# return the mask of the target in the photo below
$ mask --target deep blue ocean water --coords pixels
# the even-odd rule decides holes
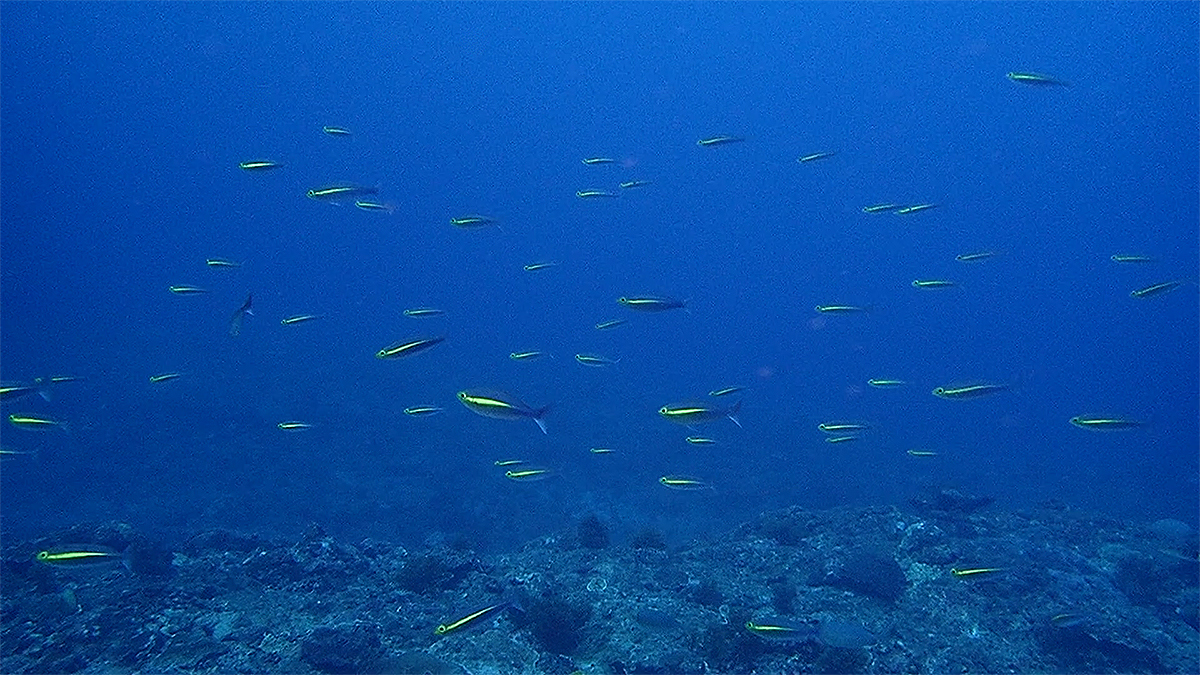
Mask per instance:
[[[6,382],[61,375],[84,378],[3,405],[4,414],[38,414],[66,423],[66,430],[28,431],[3,422],[3,448],[37,454],[5,456],[0,472],[3,535],[29,537],[82,520],[118,520],[181,537],[208,526],[289,535],[316,521],[334,535],[416,543],[454,537],[500,551],[598,514],[620,537],[652,525],[673,541],[718,532],[768,508],[902,503],[927,486],[953,486],[1017,509],[1049,499],[1142,522],[1167,517],[1197,523],[1198,423],[1198,7],[1195,3],[161,4],[4,3],[0,52],[0,366]],[[660,419],[658,408],[731,385],[746,386],[739,418],[689,430]],[[534,406],[552,405],[544,436],[531,421],[488,420],[458,404],[455,392],[472,387],[502,388]],[[305,191],[340,180],[376,187],[392,214],[308,200]],[[940,400],[932,388],[971,380],[1011,385],[1007,391],[973,401]],[[688,299],[688,311],[636,314],[615,300],[640,293]],[[396,340],[441,335],[446,342],[411,358],[382,362],[373,354]],[[1096,433],[1067,423],[1082,414],[1119,415],[1148,423],[1135,430]],[[492,462],[515,457],[556,472],[546,481],[513,483]],[[836,419],[870,423],[859,441],[829,445],[816,425]],[[1030,87],[1005,78],[1009,71],[1049,72],[1072,86]],[[679,493],[658,484],[664,474],[694,475],[714,489]],[[862,213],[865,205],[939,203],[924,214]],[[449,219],[477,212],[497,218],[499,227],[456,229]],[[1185,283],[1160,297],[1131,298],[1130,291],[1171,279]],[[236,338],[226,329],[249,292],[255,309]],[[816,304],[869,305],[868,314],[819,315]],[[250,174],[237,164],[265,157],[285,163],[279,170]],[[607,369],[576,364],[578,351],[620,359]],[[951,279],[959,286],[938,292],[914,289],[912,279]],[[402,409],[425,403],[446,408],[439,416],[411,418]],[[621,192],[617,199],[581,200],[574,193],[591,187]],[[743,143],[700,148],[699,138],[738,135]],[[404,308],[443,308],[445,317],[409,319]],[[1154,263],[1117,265],[1117,253],[1151,254]],[[509,352],[542,349],[553,357],[516,363]],[[873,389],[868,378],[906,379],[902,389]],[[956,254],[998,251],[983,263],[961,264]],[[169,293],[177,283],[210,289],[197,297]],[[307,312],[324,318],[286,327],[280,319]],[[278,430],[285,419],[314,424],[304,433]],[[243,263],[239,269],[208,269],[213,256]],[[543,259],[562,264],[534,273],[521,266]],[[180,379],[151,385],[150,375],[181,371]],[[827,150],[835,157],[799,164],[797,157]],[[697,433],[720,441],[707,447],[683,441]],[[605,332],[593,325],[620,317],[629,323]],[[635,191],[616,187],[633,178],[653,182]],[[351,130],[349,138],[323,134],[326,124]]]

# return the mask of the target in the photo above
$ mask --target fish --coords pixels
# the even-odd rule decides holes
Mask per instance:
[[[591,165],[610,164],[615,163],[615,159],[604,157],[592,157],[588,158],[584,158],[581,162],[586,165]]]
[[[1126,264],[1131,263],[1149,263],[1158,262],[1158,258],[1152,256],[1136,254],[1113,254],[1110,258],[1113,262]]]
[[[46,382],[39,377],[32,384],[13,382],[0,383],[0,400],[15,400],[29,395],[36,394],[40,395],[44,400],[49,400],[50,396],[49,390]]]
[[[556,261],[545,261],[543,262],[537,262],[524,265],[523,269],[530,272],[542,270],[558,266],[560,263]]]
[[[716,439],[698,436],[690,436],[685,439],[689,444],[698,445],[713,445],[719,443]]]
[[[57,567],[85,568],[100,567],[106,567],[115,563],[119,564],[125,561],[125,556],[108,547],[92,544],[80,544],[76,545],[68,545],[39,551],[35,556],[35,560],[40,563]]]
[[[149,383],[156,384],[181,378],[183,374],[179,372],[168,372],[170,373],[165,373],[154,375],[149,378]]]
[[[652,184],[652,181],[648,180],[631,180],[622,182],[618,185],[622,189],[633,189],[647,186]]]
[[[619,193],[606,190],[596,189],[586,189],[584,190],[580,190],[575,193],[578,198],[583,199],[610,198],[615,198],[619,197]]]
[[[870,307],[833,304],[829,305],[817,305],[814,310],[824,314],[844,314],[865,313],[870,311]]]
[[[591,367],[602,367],[614,365],[618,363],[620,359],[611,359],[597,354],[579,353],[574,356],[580,364]]]
[[[259,160],[252,160],[240,162],[238,167],[243,170],[251,172],[259,172],[272,170],[284,167],[282,163],[273,160],[263,159]]]
[[[307,191],[307,197],[314,200],[335,203],[340,203],[346,200],[356,200],[360,197],[376,194],[380,191],[378,187],[362,186],[350,183],[339,183],[311,189]]]
[[[642,296],[636,296],[634,297],[622,297],[618,299],[618,303],[630,309],[645,312],[659,312],[674,309],[686,309],[687,300],[682,300],[666,297]]]
[[[835,156],[838,152],[834,151],[835,152],[820,152],[806,155],[797,159],[797,163],[805,163],[828,158]]]
[[[949,288],[957,286],[956,282],[945,280],[921,280],[919,279],[912,282],[913,287],[921,289],[933,290]]]
[[[931,393],[941,398],[953,400],[978,398],[1008,390],[1010,386],[1002,384],[980,383],[960,386],[950,385],[935,388]]]
[[[516,459],[509,459],[505,460],[497,460],[493,462],[493,465],[497,467],[504,467],[521,465],[525,463],[524,460]]]
[[[1165,294],[1178,288],[1185,282],[1181,280],[1177,280],[1158,283],[1141,289],[1135,290],[1130,293],[1130,297],[1141,299]]]
[[[600,330],[607,330],[624,324],[629,321],[625,319],[616,319],[598,323],[595,325],[595,329]]]
[[[897,388],[907,385],[906,381],[895,379],[874,378],[869,380],[867,385],[878,388]]]
[[[934,451],[914,449],[907,450],[908,455],[916,457],[930,457],[937,456],[938,453]]]
[[[324,315],[304,314],[287,317],[281,320],[281,325],[291,325],[316,320],[324,317]]]
[[[508,605],[507,601],[486,607],[450,623],[439,624],[435,629],[434,633],[437,635],[445,635],[465,628],[475,624],[484,618],[498,612]]]
[[[446,340],[444,336],[427,338],[418,338],[394,343],[380,350],[376,354],[376,358],[388,360],[411,356],[425,351]]]
[[[207,289],[190,285],[173,285],[169,287],[169,292],[179,295],[190,295],[205,294],[209,292]]]
[[[394,204],[368,200],[356,200],[353,205],[362,210],[376,212],[382,212],[390,214],[394,212],[396,208]]]
[[[940,205],[936,203],[924,203],[913,205],[900,208],[893,212],[900,215],[907,215],[935,208]]]
[[[512,469],[505,472],[505,478],[519,482],[531,482],[545,479],[553,475],[552,469],[531,467],[529,468]]]
[[[703,147],[713,147],[721,145],[725,145],[735,143],[743,142],[747,139],[743,137],[723,135],[699,139],[696,145]]]
[[[54,428],[59,428],[66,429],[64,423],[46,417],[23,414],[10,414],[8,417],[9,422],[16,427],[29,430],[44,430]]]
[[[523,352],[512,352],[508,355],[510,359],[520,361],[537,359],[547,354],[541,351],[525,351]]]
[[[471,214],[449,219],[452,225],[463,228],[476,228],[498,224],[497,220],[488,216],[475,214]]]
[[[352,132],[344,127],[334,126],[325,126],[321,129],[326,135],[338,137],[347,137],[352,136]]]
[[[509,393],[496,390],[481,388],[461,390],[457,394],[459,401],[470,410],[482,416],[505,420],[532,419],[544,433],[548,433],[544,420],[550,409],[550,405],[535,409]]]
[[[1076,416],[1069,419],[1070,423],[1080,428],[1100,431],[1109,430],[1124,430],[1138,428],[1146,425],[1144,422],[1132,419],[1116,417],[1092,416]]]
[[[870,425],[858,422],[825,422],[817,425],[820,431],[831,434],[857,433],[869,429]]]
[[[861,436],[853,434],[846,435],[830,436],[824,439],[826,443],[836,444],[861,440]]]
[[[1022,84],[1033,86],[1058,86],[1067,87],[1072,86],[1068,82],[1053,76],[1034,72],[1018,72],[1015,71],[1007,73],[1006,77],[1011,81]]]
[[[404,413],[411,416],[428,416],[437,414],[443,412],[444,408],[434,405],[421,405],[404,408]]]
[[[740,400],[730,406],[723,407],[701,402],[675,404],[662,406],[658,412],[664,419],[686,425],[692,425],[727,418],[740,427],[742,426],[737,416],[741,408],[742,401]]]
[[[712,397],[720,397],[743,391],[747,388],[746,387],[740,386],[731,386],[712,390],[707,394]]]
[[[745,623],[746,630],[760,637],[771,640],[798,641],[807,641],[816,637],[818,631],[816,627],[802,624],[794,624],[789,622],[773,621],[756,622],[751,620]]]
[[[244,316],[249,315],[254,316],[251,309],[252,303],[252,294],[248,294],[247,298],[243,304],[233,313],[230,323],[229,332],[229,336],[238,336],[241,330]]]
[[[403,313],[406,317],[415,318],[424,318],[443,315],[447,312],[441,309],[425,307],[415,308],[405,309]]]
[[[611,448],[599,447],[593,447],[588,451],[592,454],[611,454],[616,452],[616,450]]]
[[[660,484],[671,489],[688,491],[714,489],[710,484],[700,479],[694,477],[682,475],[663,475],[659,480]]]
[[[287,421],[281,422],[276,426],[281,430],[286,431],[300,431],[312,429],[313,425],[308,423],[297,421]]]
[[[862,209],[863,213],[871,214],[897,210],[897,209],[902,208],[902,204],[892,203],[882,203],[864,207]]]
[[[998,251],[982,251],[957,255],[954,260],[961,262],[979,262],[997,256]]]
[[[986,568],[953,568],[950,570],[952,575],[958,577],[971,576],[984,574],[988,574],[996,572],[1003,571],[1003,568],[995,567],[990,567]]]
[[[211,268],[238,268],[243,267],[241,263],[234,262],[230,260],[221,258],[210,258],[206,260],[206,265]]]

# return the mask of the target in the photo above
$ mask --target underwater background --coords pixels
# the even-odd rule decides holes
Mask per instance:
[[[926,488],[954,487],[1012,510],[1051,500],[1126,521],[1197,520],[1198,354],[1197,7],[1194,3],[164,4],[4,3],[0,56],[0,340],[4,381],[44,392],[5,400],[0,496],[4,538],[33,538],[80,521],[120,520],[171,541],[206,528],[295,537],[315,522],[332,536],[412,545],[460,538],[479,551],[501,553],[596,514],[620,541],[650,526],[672,543],[713,535],[770,509],[901,505]],[[527,413],[492,420],[459,403],[458,391],[493,390]],[[440,336],[444,342],[402,359],[375,358],[392,343]],[[660,409],[699,401],[709,414],[702,424],[674,424]],[[850,442],[830,443],[817,424],[844,421],[866,426]],[[618,297],[680,300],[686,307],[646,313],[618,303]],[[330,185],[361,189],[362,197],[325,203],[306,194]],[[1076,416],[1137,422],[1112,432],[1070,424]],[[965,401],[930,393],[981,383],[995,390]],[[496,462],[515,458],[543,480],[512,480]],[[252,312],[230,336],[231,318],[252,293]],[[673,490],[663,477],[682,477],[705,489]],[[615,363],[589,368],[575,354],[600,355]],[[547,405],[546,435],[526,418]],[[267,158],[281,166],[249,171],[238,164]],[[469,214],[488,217],[479,228],[450,223]],[[1048,74],[1046,83],[1006,78],[1006,73]],[[950,288],[914,288],[913,280],[953,281]],[[935,204],[909,213],[863,208]],[[855,305],[861,313],[818,312],[829,305]],[[436,317],[406,317],[411,308],[441,309]],[[425,417],[404,412],[414,405],[442,408]],[[321,318],[285,325],[281,319],[307,313]]]

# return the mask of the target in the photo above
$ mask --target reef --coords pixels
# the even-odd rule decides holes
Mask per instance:
[[[461,546],[428,545],[416,550],[381,541],[339,542],[314,525],[298,540],[286,541],[221,530],[196,533],[184,542],[158,542],[122,523],[80,524],[33,541],[5,541],[0,560],[0,669],[7,673],[82,672],[437,673],[732,673],[1199,672],[1197,539],[1182,523],[1135,524],[1076,512],[1052,504],[1022,512],[1004,512],[970,496],[941,494],[900,509],[889,507],[816,511],[794,508],[769,513],[710,539],[672,542],[668,533],[644,530],[624,541],[612,536],[600,518],[590,514],[573,528],[530,542],[519,551],[486,557]],[[64,569],[36,561],[37,552],[62,541],[95,544],[125,552],[125,564],[93,569]],[[786,629],[776,636],[748,629],[747,622]]]

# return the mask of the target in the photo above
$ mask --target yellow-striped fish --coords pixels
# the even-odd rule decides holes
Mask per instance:
[[[239,163],[239,168],[251,172],[256,172],[267,171],[275,169],[282,168],[284,164],[272,160],[263,159],[259,160],[254,160],[244,161]]]
[[[1007,72],[1006,77],[1011,81],[1022,84],[1042,87],[1055,86],[1070,87],[1069,83],[1056,77],[1044,74],[1032,72],[1014,72]]]
[[[477,623],[482,619],[499,611],[508,605],[506,603],[499,603],[481,609],[453,622],[438,625],[435,629],[435,634],[440,635],[445,635],[452,632],[460,630]]]
[[[485,215],[471,214],[450,219],[452,225],[462,228],[478,228],[490,225],[494,225],[498,223],[496,219]]]
[[[302,314],[288,317],[281,320],[281,325],[292,325],[306,322],[322,318],[325,315]]]
[[[1179,288],[1185,281],[1177,280],[1158,283],[1141,289],[1135,290],[1130,293],[1131,297],[1140,299],[1162,295]]]
[[[544,420],[550,409],[550,405],[539,408],[533,408],[514,396],[505,392],[489,389],[478,388],[460,391],[457,395],[460,402],[470,410],[480,415],[496,419],[509,420],[532,419],[544,433],[548,433]]]
[[[441,309],[426,307],[419,307],[417,308],[413,308],[405,309],[403,313],[406,317],[415,318],[425,318],[445,315],[445,311]]]
[[[664,486],[671,489],[687,491],[706,490],[713,489],[712,485],[698,478],[684,475],[665,475],[659,478],[659,483]]]
[[[830,152],[820,152],[806,155],[797,159],[797,163],[806,163],[828,158],[835,156],[838,152],[832,151]]]
[[[553,475],[553,470],[546,468],[529,467],[531,468],[526,468],[510,469],[505,472],[505,477],[511,480],[519,482],[530,482],[543,480]]]
[[[191,295],[204,294],[209,292],[207,289],[200,287],[189,285],[173,285],[169,287],[169,292],[179,295]]]
[[[1102,416],[1076,416],[1069,419],[1070,423],[1078,427],[1086,429],[1103,431],[1106,430],[1124,430],[1142,427],[1145,423],[1137,420],[1126,418]]]
[[[330,136],[339,137],[348,137],[352,135],[351,131],[343,127],[337,126],[329,126],[327,125],[322,128],[323,133]]]
[[[376,354],[376,358],[388,360],[401,358],[411,356],[423,352],[444,341],[444,335],[439,337],[423,338],[418,338],[394,343],[379,350]]]
[[[742,142],[747,140],[743,137],[724,135],[699,139],[696,145],[703,147],[712,147]]]
[[[643,187],[652,184],[652,181],[648,180],[631,180],[629,181],[621,182],[618,186],[622,189],[633,189]]]
[[[278,424],[277,426],[280,430],[287,431],[301,431],[310,429],[314,426],[311,424],[298,421],[286,421]]]
[[[874,378],[869,380],[868,379],[868,384],[873,387],[880,388],[896,388],[906,386],[906,381],[895,379]]]
[[[957,285],[955,282],[947,280],[923,280],[919,279],[912,282],[912,286],[916,288],[930,290],[942,289],[954,287]]]
[[[577,353],[575,358],[580,364],[591,367],[604,367],[614,365],[618,363],[620,359],[613,359],[596,354],[582,353]]]
[[[899,215],[905,215],[912,214],[932,209],[940,205],[936,203],[923,203],[919,204],[903,207],[896,210],[893,212]]]
[[[524,265],[523,269],[530,272],[542,270],[558,266],[560,263],[556,261],[545,261],[543,262],[537,262]]]
[[[615,198],[619,197],[619,193],[600,189],[587,189],[583,190],[580,190],[575,193],[578,198],[583,199],[594,199]]]
[[[174,380],[182,377],[182,373],[178,372],[168,372],[170,373],[165,373],[154,375],[149,378],[149,382],[153,384]]]
[[[1113,262],[1125,264],[1136,264],[1157,262],[1158,258],[1152,256],[1136,254],[1115,254],[1109,257]]]
[[[892,203],[882,203],[864,207],[862,209],[863,213],[871,214],[897,210],[897,209],[902,208],[902,204]]]
[[[242,264],[227,259],[219,258],[208,258],[206,261],[206,265],[211,268],[238,268],[242,267]]]
[[[941,398],[955,400],[979,398],[1008,390],[1010,386],[1002,384],[981,383],[956,386],[950,385],[935,388],[932,393]]]
[[[626,319],[616,319],[595,324],[595,329],[600,330],[607,330],[624,324],[628,322]]]
[[[441,407],[433,405],[421,405],[404,408],[404,413],[410,416],[428,416],[441,413],[444,409]]]
[[[8,417],[9,422],[16,427],[29,430],[42,430],[56,428],[65,428],[64,423],[42,416],[23,414],[10,414]]]
[[[615,159],[604,157],[592,157],[588,158],[584,158],[581,162],[586,165],[591,165],[610,164],[615,163]]]

